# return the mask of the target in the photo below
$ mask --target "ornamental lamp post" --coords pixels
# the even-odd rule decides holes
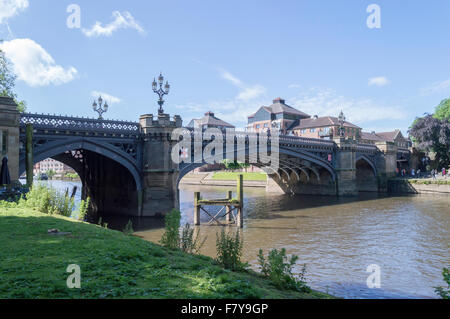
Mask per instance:
[[[93,110],[99,114],[99,120],[103,120],[103,119],[102,115],[108,111],[109,106],[107,102],[105,101],[104,107],[103,104],[103,100],[101,96],[100,96],[97,101],[96,103],[95,99],[93,105]],[[98,105],[97,103],[98,101]]]
[[[339,115],[339,116],[338,120],[339,118],[340,130],[340,137],[345,137],[345,131],[344,124],[346,119],[342,110]]]
[[[170,90],[170,86],[167,80],[166,83],[163,88],[164,80],[164,78],[162,74],[161,72],[158,78],[158,82],[157,83],[155,78],[153,82],[152,87],[153,91],[159,96],[158,104],[159,104],[158,114],[164,114],[163,105],[165,101],[163,99],[164,95],[168,95]],[[158,83],[159,85],[159,90],[158,87]]]

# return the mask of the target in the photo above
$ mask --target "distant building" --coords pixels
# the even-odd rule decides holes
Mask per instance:
[[[288,130],[289,133],[296,136],[310,138],[314,138],[331,139],[334,137],[340,137],[340,129],[341,125],[338,118],[330,116],[322,117],[314,116],[314,117],[305,119],[301,119],[292,123]],[[344,134],[344,138],[357,139],[361,136],[362,129],[356,125],[346,121],[343,122]]]
[[[248,124],[246,128],[247,132],[262,132],[270,130],[278,130],[282,134],[287,134],[287,130],[295,121],[310,118],[310,115],[302,112],[286,104],[284,99],[278,98],[274,100],[272,105],[260,107],[258,111],[248,117]]]
[[[374,144],[377,142],[389,142],[394,143],[397,147],[407,149],[412,147],[412,143],[410,139],[403,136],[400,130],[396,130],[389,132],[374,132],[374,131],[370,133],[366,132],[362,132],[360,142],[366,144]]]
[[[214,113],[210,111],[204,114],[206,115],[200,119],[195,119],[191,120],[187,126],[187,128],[195,129],[196,128],[200,128],[204,129],[211,128],[218,128],[222,130],[229,129],[235,129],[235,126],[224,121],[216,117]]]
[[[38,175],[42,173],[46,173],[48,171],[53,170],[56,174],[60,174],[73,173],[75,172],[72,168],[60,162],[50,158],[48,158],[34,165],[33,172],[34,175]]]

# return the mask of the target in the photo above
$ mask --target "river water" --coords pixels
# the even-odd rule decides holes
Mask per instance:
[[[356,198],[338,198],[334,197],[275,195],[267,194],[265,189],[246,188],[244,192],[244,228],[241,232],[244,243],[243,258],[257,271],[257,255],[260,248],[266,253],[273,248],[286,248],[287,253],[299,255],[298,267],[294,270],[299,273],[302,263],[307,265],[307,280],[311,287],[343,298],[436,298],[434,286],[444,286],[441,268],[450,266],[450,203],[449,195],[420,195],[397,197],[384,197],[373,194],[364,194]],[[193,191],[200,191],[203,198],[224,198],[228,188],[196,186],[180,186],[180,206],[182,213],[182,224],[193,222]],[[158,242],[163,234],[163,221],[150,218],[132,220],[136,234],[150,241]],[[205,225],[209,218],[202,213],[203,225],[197,228],[201,238],[207,237],[201,253],[215,258],[215,247],[216,233],[221,231],[222,227]],[[369,274],[367,267],[374,264],[380,267],[381,288],[369,289],[366,282]],[[113,228],[122,229],[129,218],[103,217]],[[55,182],[60,189],[70,188],[77,183]],[[226,227],[227,231],[236,231],[235,227]]]

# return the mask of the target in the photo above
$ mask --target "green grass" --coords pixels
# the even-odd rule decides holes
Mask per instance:
[[[134,236],[127,236],[120,232],[106,229],[60,216],[51,216],[23,208],[0,208],[0,298],[195,298],[332,298],[329,295],[315,291],[308,294],[292,291],[278,289],[267,279],[253,271],[233,272],[222,269],[210,257],[184,254],[180,251],[172,251]],[[69,264],[78,264],[81,269],[81,289],[69,289],[66,285],[67,278],[70,274],[65,272]],[[48,235],[46,230],[56,228],[63,232],[72,232],[69,236]]]
[[[446,180],[438,179],[435,180],[431,179],[410,179],[400,178],[396,178],[392,180],[394,180],[403,181],[412,184],[431,185],[450,185],[450,180]]]
[[[266,181],[268,176],[264,173],[252,172],[245,173],[231,172],[215,172],[212,178],[212,179],[217,180],[236,180],[239,174],[243,174],[243,179],[247,181]]]

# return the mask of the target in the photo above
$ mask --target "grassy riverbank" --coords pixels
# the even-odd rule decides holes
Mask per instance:
[[[120,232],[106,229],[60,216],[52,216],[21,208],[6,209],[0,208],[0,287],[0,298],[330,298],[331,296],[315,291],[308,294],[292,291],[284,291],[276,289],[271,282],[253,271],[245,272],[231,272],[218,267],[210,257],[189,255],[177,251],[170,251],[164,248],[134,236],[126,236]],[[78,264],[81,269],[81,289],[68,289],[65,282],[70,274],[65,271],[70,264]],[[47,231],[55,228],[72,234],[67,236],[49,235]]]
[[[236,180],[238,175],[242,173],[244,181],[265,181],[267,180],[267,176],[265,173],[253,172],[215,172],[212,178],[212,179],[217,180],[231,180],[235,181]]]

